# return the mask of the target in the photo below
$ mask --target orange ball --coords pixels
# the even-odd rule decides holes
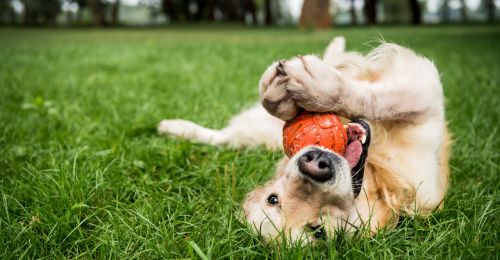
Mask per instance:
[[[309,145],[318,145],[343,155],[347,144],[347,134],[339,117],[332,113],[313,113],[304,111],[292,120],[286,122],[283,129],[283,144],[285,152],[290,158],[301,149]]]

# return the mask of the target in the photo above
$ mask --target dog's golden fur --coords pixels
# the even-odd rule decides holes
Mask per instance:
[[[374,234],[379,228],[393,226],[401,214],[416,214],[425,215],[443,206],[442,201],[447,190],[449,170],[448,166],[450,138],[444,116],[444,98],[438,73],[432,62],[403,47],[384,43],[365,57],[359,54],[344,52],[345,43],[343,38],[339,37],[331,42],[322,60],[312,55],[287,60],[284,67],[288,75],[278,75],[276,71],[277,63],[272,64],[264,73],[259,84],[262,103],[271,116],[259,104],[233,119],[229,126],[221,130],[207,129],[186,120],[165,120],[160,123],[158,129],[160,133],[176,136],[214,145],[226,144],[235,147],[245,147],[261,145],[274,149],[281,149],[281,129],[284,121],[294,117],[300,109],[318,112],[334,112],[346,118],[366,118],[369,122],[372,132],[361,195],[353,197],[350,185],[350,176],[340,176],[332,186],[319,185],[301,176],[297,169],[297,157],[285,158],[278,163],[275,178],[249,194],[243,206],[247,220],[266,239],[273,239],[282,234],[293,240],[309,241],[315,239],[307,232],[307,227],[323,225],[330,236],[338,229],[353,231],[365,226]],[[266,204],[266,198],[271,194],[279,195],[281,203],[277,206]]]
[[[393,123],[388,123],[372,122],[374,133],[367,162],[366,173],[373,181],[377,195],[389,209],[394,212],[404,211],[409,214],[413,214],[416,209],[415,202],[415,196],[418,188],[407,181],[404,176],[406,173],[397,167],[386,153],[387,147],[392,145],[392,143],[396,143],[404,145],[408,139],[407,133],[401,131],[396,127],[392,126]],[[450,137],[446,129],[440,149],[439,156],[439,168],[440,182],[447,186],[442,186],[443,194],[447,189],[449,170],[448,164],[449,154],[449,146],[451,142]],[[426,214],[432,211],[434,207],[419,208],[419,214]],[[411,153],[411,146],[409,146],[407,152]],[[444,205],[441,202],[440,206]]]

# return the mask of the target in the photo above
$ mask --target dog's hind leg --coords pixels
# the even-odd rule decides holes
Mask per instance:
[[[158,125],[157,129],[159,133],[175,137],[177,137],[213,145],[219,145],[223,144],[227,142],[228,137],[223,131],[206,128],[191,121],[180,119],[175,119],[171,120],[162,120]]]
[[[226,127],[222,129],[209,129],[187,120],[178,119],[168,120],[163,120],[159,123],[157,128],[159,133],[175,137],[184,138],[196,142],[214,145],[227,145],[234,148],[265,146],[269,149],[281,149],[282,129],[284,122],[272,116],[264,110],[262,106],[258,104],[234,117]]]
[[[323,61],[327,62],[328,63],[335,63],[336,60],[339,54],[344,53],[346,44],[346,41],[344,37],[340,36],[333,38],[325,50],[323,57]]]

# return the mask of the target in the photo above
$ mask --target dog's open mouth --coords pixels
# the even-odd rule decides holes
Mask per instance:
[[[368,155],[368,149],[370,142],[371,133],[368,123],[362,120],[353,120],[348,124],[346,129],[348,138],[348,144],[345,151],[344,156],[348,163],[351,169],[352,181],[352,185],[355,198],[359,193],[361,189],[364,174],[364,170],[366,159]]]
[[[363,144],[365,144],[367,140],[367,132],[370,129],[365,129],[365,127],[359,123],[355,122],[350,122],[347,126],[348,145],[347,146],[344,154],[344,158],[348,161],[350,167],[353,168],[357,165],[361,158],[363,151]]]

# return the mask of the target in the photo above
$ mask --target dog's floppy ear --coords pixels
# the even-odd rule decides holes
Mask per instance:
[[[360,193],[363,181],[364,173],[364,169],[366,164],[366,160],[368,155],[368,149],[370,144],[371,136],[371,130],[369,124],[365,121],[361,119],[356,119],[349,122],[360,125],[364,130],[366,134],[365,140],[362,144],[362,151],[359,159],[357,163],[351,170],[352,186],[355,199]]]

